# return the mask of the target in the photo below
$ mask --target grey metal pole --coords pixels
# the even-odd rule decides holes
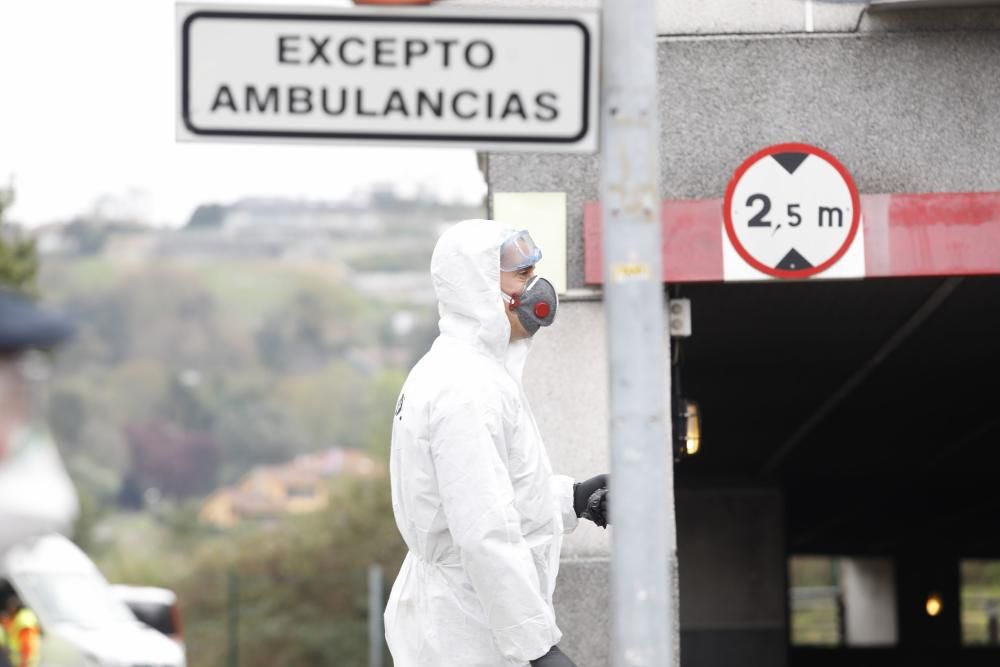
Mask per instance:
[[[601,185],[605,279],[604,290],[610,365],[610,401],[612,552],[612,665],[616,667],[669,667],[677,662],[675,545],[670,414],[665,396],[669,396],[669,339],[665,326],[662,274],[658,147],[655,0],[619,0],[603,5],[603,50]]]
[[[228,639],[227,660],[228,667],[238,667],[240,662],[239,651],[240,594],[239,587],[239,574],[234,570],[230,569],[227,578]]]
[[[368,574],[369,610],[369,667],[383,667],[384,655],[383,643],[384,639],[383,617],[384,603],[383,569],[379,564],[369,566]]]

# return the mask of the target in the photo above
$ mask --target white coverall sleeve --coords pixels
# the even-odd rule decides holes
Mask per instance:
[[[576,515],[574,505],[574,488],[575,480],[570,477],[562,475],[553,475],[551,478],[551,491],[553,498],[562,517],[563,527],[563,532],[568,534],[574,531],[579,523],[579,519]]]
[[[430,443],[443,509],[451,535],[461,552],[462,565],[478,597],[497,646],[505,658],[513,664],[524,664],[545,654],[560,638],[553,614],[541,594],[538,576],[531,553],[521,533],[520,517],[513,504],[513,491],[506,463],[506,445],[492,434],[487,410],[472,397],[452,394],[437,402],[431,411]]]

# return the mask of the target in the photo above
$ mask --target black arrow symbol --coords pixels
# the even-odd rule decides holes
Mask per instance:
[[[802,255],[792,248],[774,268],[789,271],[794,271],[812,268],[812,266]]]

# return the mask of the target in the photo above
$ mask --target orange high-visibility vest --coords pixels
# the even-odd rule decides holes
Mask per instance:
[[[26,607],[17,612],[7,628],[7,632],[10,660],[14,667],[39,667],[40,629],[36,615]]]

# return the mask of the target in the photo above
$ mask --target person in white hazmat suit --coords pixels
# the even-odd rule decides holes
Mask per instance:
[[[45,423],[45,389],[50,369],[45,351],[53,350],[70,339],[76,330],[73,324],[62,316],[41,308],[25,296],[0,288],[0,564],[10,548],[28,538],[55,531],[67,533],[76,519],[79,506],[75,490],[64,468],[55,443]]]
[[[520,382],[532,335],[554,320],[558,300],[551,284],[533,272],[541,253],[526,232],[507,230],[494,221],[472,220],[456,224],[441,236],[431,258],[431,275],[439,304],[440,334],[429,351],[412,369],[399,396],[393,423],[390,469],[393,511],[409,551],[394,585],[385,611],[386,637],[396,667],[570,667],[575,664],[556,647],[561,638],[552,603],[563,533],[574,530],[581,515],[606,526],[605,505],[607,474],[579,483],[554,473]]]

